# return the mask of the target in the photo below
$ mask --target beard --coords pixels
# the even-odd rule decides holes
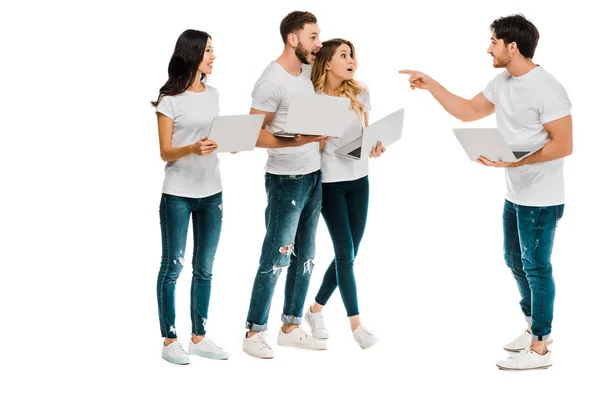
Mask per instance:
[[[493,66],[496,68],[504,68],[511,62],[511,58],[509,54],[505,53],[503,53],[500,57],[496,57],[494,56]]]
[[[300,61],[304,64],[308,64],[307,65],[311,64],[311,61],[309,61],[308,57],[310,53],[301,43],[298,43],[298,45],[295,50],[295,54]]]

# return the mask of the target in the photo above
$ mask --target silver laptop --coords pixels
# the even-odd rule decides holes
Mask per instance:
[[[357,160],[368,157],[372,149],[376,145],[378,141],[382,141],[382,146],[386,147],[400,140],[402,134],[404,115],[404,107],[368,126],[363,128],[361,137],[337,149],[334,153]]]
[[[339,97],[306,93],[293,93],[290,99],[290,103],[285,126],[283,132],[275,132],[274,135],[280,137],[293,137],[298,134],[305,135],[339,137],[343,135],[344,126],[347,113],[350,108],[350,99],[346,97]]]
[[[208,138],[216,142],[218,146],[216,153],[247,151],[254,150],[265,116],[264,114],[253,114],[251,115],[238,115],[216,116],[213,120]]]
[[[540,143],[536,145],[511,145],[507,143],[505,139],[497,128],[456,128],[452,130],[468,156],[472,161],[476,161],[481,155],[491,161],[496,161],[501,160],[505,162],[516,162],[530,155],[543,147],[545,143]]]

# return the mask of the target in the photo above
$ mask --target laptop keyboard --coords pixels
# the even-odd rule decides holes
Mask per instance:
[[[362,147],[359,147],[356,149],[352,151],[347,154],[358,158],[362,157],[361,156],[361,151]]]
[[[530,153],[531,152],[525,151],[513,151],[513,155],[518,159]]]

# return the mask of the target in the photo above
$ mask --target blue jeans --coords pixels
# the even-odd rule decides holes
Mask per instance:
[[[193,273],[190,298],[191,304],[192,334],[200,336],[204,336],[206,332],[206,323],[210,296],[213,265],[215,255],[220,237],[222,222],[222,192],[205,198],[189,198],[163,194],[160,206],[160,217],[162,236],[162,260],[157,282],[157,291],[159,318],[162,337],[177,338],[175,323],[175,288],[178,277],[183,267],[189,221],[191,214],[194,242],[194,248],[192,260]]]
[[[551,331],[555,293],[555,285],[552,273],[551,256],[557,223],[563,217],[564,205],[537,207],[518,205],[506,200],[503,215],[504,237],[504,254],[505,260],[516,280],[521,297],[520,305],[526,319],[531,325],[531,330],[534,340],[546,340]]]
[[[324,306],[338,286],[348,317],[359,315],[356,283],[353,268],[356,255],[366,226],[369,196],[369,182],[367,176],[357,180],[329,183],[323,183],[323,200],[322,213],[333,242],[335,257],[326,271],[320,288],[315,298],[316,303]]]
[[[272,298],[277,281],[282,269],[287,268],[284,303],[282,321],[288,324],[300,324],[305,300],[314,264],[315,246],[315,236],[320,213],[322,197],[321,171],[303,175],[277,175],[266,173],[265,184],[268,202],[265,212],[266,234],[264,240],[258,269],[255,279],[245,328],[257,331],[266,331]]]

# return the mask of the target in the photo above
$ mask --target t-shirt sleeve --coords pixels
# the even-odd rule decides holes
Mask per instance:
[[[483,91],[483,95],[493,104],[495,104],[495,88],[496,78],[495,78],[489,82],[487,86]]]
[[[358,101],[363,105],[365,113],[366,112],[371,111],[370,94],[370,93],[369,89],[367,85],[361,82],[361,86],[365,89],[359,94],[358,99]]]
[[[549,84],[545,85],[538,95],[539,107],[538,111],[540,116],[541,123],[544,124],[562,118],[571,114],[571,103],[567,93],[563,86],[558,81],[551,81]]]
[[[156,113],[160,113],[173,120],[175,119],[175,115],[174,106],[172,101],[172,97],[165,96],[161,98],[159,103],[156,108]]]
[[[278,106],[281,98],[281,93],[280,89],[275,81],[261,78],[256,84],[252,92],[252,108],[266,112],[276,112]]]
[[[213,89],[215,90],[216,101],[217,107],[217,115],[220,115],[220,95],[217,89]]]

